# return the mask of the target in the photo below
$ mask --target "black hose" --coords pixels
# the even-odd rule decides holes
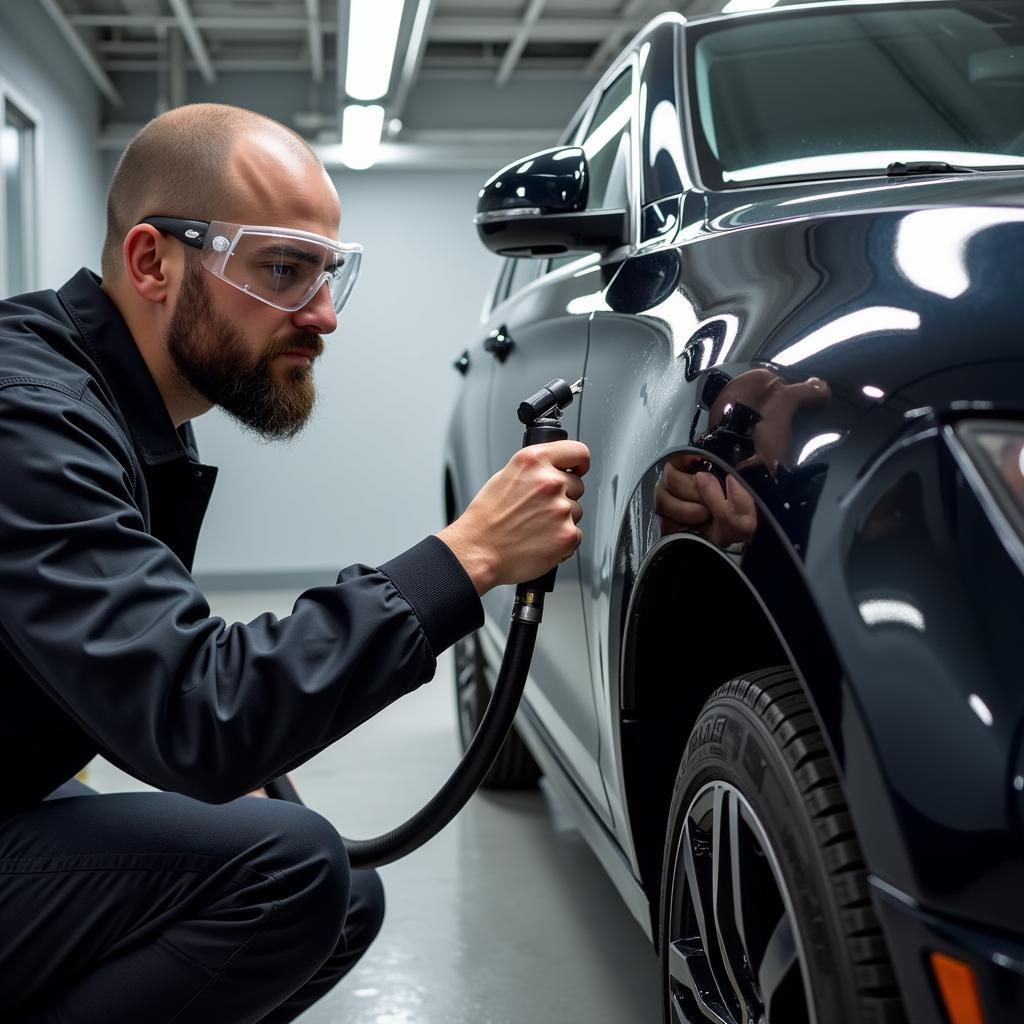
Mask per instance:
[[[445,827],[469,800],[490,770],[511,728],[525,685],[537,634],[537,623],[513,619],[495,687],[479,727],[462,759],[445,784],[427,804],[400,826],[378,837],[364,840],[344,839],[351,865],[356,868],[380,866],[398,860],[425,843]]]
[[[443,786],[427,804],[401,825],[380,836],[363,840],[343,838],[353,868],[376,867],[396,861],[423,845],[444,828],[467,803],[489,772],[508,735],[519,706],[529,671],[546,594],[554,589],[556,568],[541,578],[518,585],[508,639],[494,689],[477,731],[458,765]],[[560,381],[554,381],[520,408],[520,417],[527,425],[522,446],[566,439],[567,433],[556,418],[530,419],[533,414],[550,413],[571,402],[575,391]],[[288,778],[283,776],[266,783],[267,796],[301,804],[302,800]],[[527,408],[530,402],[545,406],[542,410]],[[556,404],[549,409],[549,399]]]

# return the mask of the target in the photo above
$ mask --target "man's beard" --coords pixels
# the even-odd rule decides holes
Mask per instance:
[[[246,428],[266,440],[291,439],[305,426],[317,401],[311,366],[291,366],[283,379],[277,378],[271,366],[272,360],[282,353],[295,350],[307,352],[312,360],[323,352],[323,342],[319,336],[303,333],[275,341],[254,362],[243,335],[225,318],[214,311],[201,268],[190,261],[186,268],[180,294],[165,335],[168,350],[178,374],[188,386],[225,411]]]

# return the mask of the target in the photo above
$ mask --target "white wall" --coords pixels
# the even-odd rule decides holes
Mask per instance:
[[[219,574],[318,571],[334,573],[351,562],[380,563],[443,525],[442,454],[445,425],[460,380],[451,363],[481,333],[478,318],[484,294],[499,263],[478,241],[472,219],[483,174],[373,170],[338,174],[336,180],[342,204],[342,239],[362,242],[366,249],[359,282],[317,368],[320,404],[304,434],[291,443],[265,444],[252,440],[216,409],[195,422],[203,459],[221,470],[197,555],[195,571],[208,579]]]
[[[96,141],[100,123],[100,99],[98,91],[51,21],[36,3],[0,3],[0,75],[39,116],[42,142],[39,167],[37,287],[58,287],[83,265],[97,271],[105,228],[106,179]]]
[[[451,363],[479,334],[478,311],[499,262],[479,244],[472,222],[477,192],[486,172],[375,171],[337,175],[342,204],[342,237],[365,243],[366,251],[360,282],[316,370],[321,402],[307,431],[291,444],[257,443],[216,410],[195,423],[204,460],[222,468],[196,559],[196,573],[210,580],[222,574],[333,573],[353,562],[380,563],[443,525],[441,464],[444,428],[460,380]],[[33,3],[0,4],[0,73],[41,116],[43,141],[40,175],[39,287],[57,287],[83,265],[98,269],[104,226],[105,193],[117,155],[102,160],[96,147],[100,104],[97,91],[44,12]]]

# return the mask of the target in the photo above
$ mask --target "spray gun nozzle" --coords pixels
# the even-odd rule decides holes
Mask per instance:
[[[518,418],[524,425],[529,426],[539,419],[544,418],[558,419],[562,410],[572,403],[574,396],[581,392],[586,381],[582,378],[570,386],[566,381],[559,379],[551,381],[537,393],[520,403],[517,412]]]

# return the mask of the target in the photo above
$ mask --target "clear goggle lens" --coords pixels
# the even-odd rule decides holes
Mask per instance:
[[[327,283],[335,311],[340,312],[348,299],[358,274],[363,248],[355,243],[343,243],[302,231],[265,227],[238,225],[215,221],[210,223],[202,250],[202,263],[207,270],[231,285],[274,307],[287,311],[294,311],[304,307]]]

